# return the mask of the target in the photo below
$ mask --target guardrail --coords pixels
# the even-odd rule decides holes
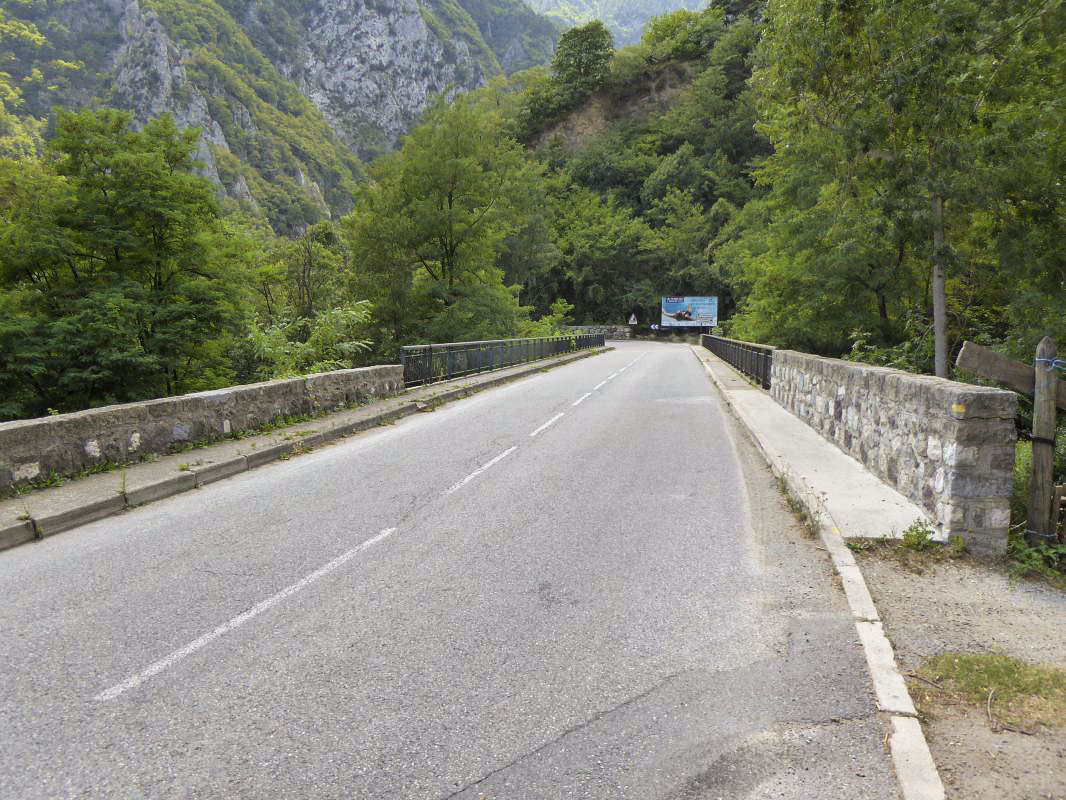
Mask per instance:
[[[769,389],[771,385],[771,372],[774,347],[746,342],[703,333],[701,337],[701,345],[738,370],[753,379],[765,389]]]
[[[563,353],[604,346],[605,338],[602,333],[546,337],[446,343],[405,346],[401,352],[405,387],[411,387],[503,368]]]

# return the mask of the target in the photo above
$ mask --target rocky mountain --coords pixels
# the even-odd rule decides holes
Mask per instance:
[[[7,14],[36,25],[45,40],[17,51],[6,66],[26,89],[22,113],[46,119],[55,106],[76,108],[106,105],[129,109],[140,123],[169,110],[181,125],[203,130],[199,156],[207,174],[221,185],[229,202],[264,215],[278,231],[291,231],[346,208],[363,159],[389,148],[436,95],[452,88],[470,88],[483,84],[490,76],[550,61],[559,27],[518,0],[38,0],[4,5]]]

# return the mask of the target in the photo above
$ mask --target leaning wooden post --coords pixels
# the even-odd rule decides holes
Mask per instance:
[[[1053,476],[1056,426],[1056,399],[1058,388],[1058,375],[1055,362],[1057,349],[1050,337],[1044,337],[1036,350],[1032,440],[1032,467],[1026,536],[1029,544],[1052,543],[1058,539],[1052,520],[1052,509],[1054,490]]]

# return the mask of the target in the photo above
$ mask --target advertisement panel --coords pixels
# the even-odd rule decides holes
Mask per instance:
[[[661,313],[661,326],[666,327],[712,327],[717,325],[717,297],[696,297],[692,296],[678,297],[664,297],[662,298]]]

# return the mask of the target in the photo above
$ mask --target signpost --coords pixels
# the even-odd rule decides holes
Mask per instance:
[[[681,296],[669,297],[663,296],[661,300],[661,326],[666,327],[702,327],[709,328],[717,325],[717,297],[699,296]]]
[[[1066,410],[1066,383],[1059,383],[1057,369],[1062,363],[1057,360],[1056,346],[1049,337],[1045,337],[1038,346],[1033,368],[968,341],[964,342],[955,365],[1004,384],[1013,390],[1033,397],[1032,466],[1028,504],[1026,539],[1031,544],[1056,542],[1063,487],[1054,487],[1053,478],[1057,407]]]

